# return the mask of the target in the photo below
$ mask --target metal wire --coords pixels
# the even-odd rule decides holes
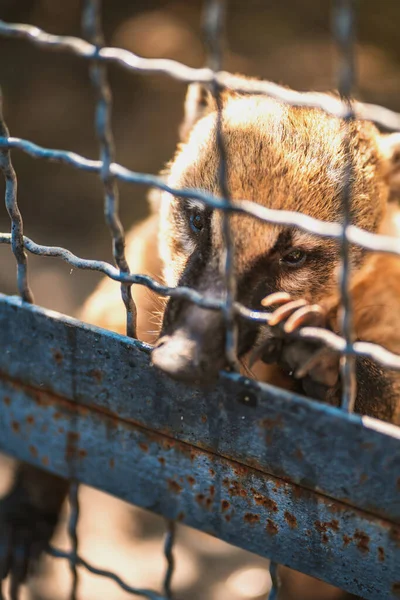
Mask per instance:
[[[213,79],[210,87],[216,103],[217,110],[216,139],[219,159],[218,168],[218,179],[220,192],[228,206],[232,204],[229,192],[226,150],[223,134],[223,111],[222,88],[216,78],[216,73],[221,70],[222,65],[225,23],[225,0],[206,0],[205,5],[203,24],[205,45],[208,51],[208,63],[213,73]],[[231,369],[239,371],[236,349],[237,345],[237,325],[235,321],[234,306],[236,291],[236,281],[234,267],[234,250],[230,224],[230,214],[226,210],[222,216],[222,233],[224,248],[224,258],[222,268],[226,294],[223,311],[226,330],[225,347],[227,362]]]
[[[65,52],[77,55],[84,59],[111,62],[130,70],[145,73],[162,74],[186,83],[195,82],[210,84],[216,79],[218,84],[225,88],[242,93],[267,95],[290,105],[321,109],[325,112],[339,118],[345,118],[347,111],[341,101],[333,96],[310,92],[305,93],[288,89],[268,81],[244,80],[230,73],[222,71],[215,74],[208,68],[195,69],[171,59],[151,59],[143,58],[129,51],[119,48],[105,47],[97,50],[96,46],[76,37],[53,35],[29,24],[12,24],[0,20],[0,35],[13,38],[25,39],[38,46],[49,50]],[[365,103],[355,103],[355,112],[357,119],[370,121],[389,131],[400,131],[400,114],[381,106]]]
[[[278,597],[279,583],[277,572],[277,565],[278,564],[271,560],[269,569],[271,577],[272,586],[268,596],[268,600],[277,600]]]
[[[121,292],[127,312],[127,334],[135,338],[136,308],[131,295],[131,284],[144,285],[162,295],[184,298],[206,308],[223,311],[227,329],[226,348],[229,365],[236,366],[236,341],[235,318],[237,314],[260,323],[267,323],[271,315],[248,309],[235,300],[234,256],[229,221],[231,213],[246,214],[264,222],[298,227],[317,236],[335,239],[341,243],[342,268],[340,278],[342,305],[342,337],[320,328],[304,327],[297,333],[300,337],[319,340],[342,355],[343,409],[352,410],[355,396],[354,357],[360,355],[367,356],[384,366],[400,370],[400,357],[376,344],[353,341],[351,322],[351,301],[348,287],[351,266],[350,243],[368,250],[400,255],[400,242],[394,238],[372,234],[350,224],[352,167],[350,150],[351,138],[351,123],[355,118],[369,120],[386,130],[400,131],[400,115],[379,106],[350,102],[354,79],[354,55],[353,0],[336,0],[333,29],[341,56],[339,83],[340,99],[316,93],[300,93],[269,82],[245,81],[221,70],[224,14],[224,0],[206,0],[204,28],[209,67],[201,69],[194,69],[175,61],[166,59],[145,59],[125,50],[105,47],[101,27],[100,0],[85,0],[83,14],[83,29],[88,41],[70,36],[55,36],[30,25],[0,23],[0,35],[25,39],[43,48],[75,54],[89,61],[91,77],[96,96],[96,130],[100,147],[100,160],[91,160],[70,151],[43,148],[29,141],[10,137],[0,111],[0,167],[6,179],[6,204],[12,223],[11,234],[0,234],[0,243],[11,244],[17,263],[19,292],[25,301],[33,302],[27,279],[27,261],[24,248],[36,255],[59,257],[76,268],[96,270],[121,283]],[[250,94],[264,94],[294,106],[315,107],[344,120],[344,143],[347,159],[343,174],[343,223],[328,223],[295,212],[270,209],[246,200],[232,201],[229,194],[226,152],[223,135],[222,92],[224,88]],[[133,71],[164,74],[183,82],[199,82],[211,87],[217,106],[217,143],[220,157],[218,178],[221,198],[199,190],[170,188],[160,177],[131,171],[114,162],[114,146],[111,128],[111,92],[107,80],[106,63],[114,63]],[[152,186],[184,198],[193,198],[222,211],[223,233],[226,251],[223,271],[227,296],[222,300],[215,300],[186,287],[168,288],[146,276],[131,274],[125,255],[124,231],[118,215],[118,197],[117,180]],[[63,248],[40,245],[23,236],[23,225],[16,198],[17,184],[9,153],[14,147],[34,157],[60,162],[99,175],[103,182],[105,195],[104,214],[113,239],[113,254],[117,268],[103,261],[82,259]],[[71,545],[69,553],[50,547],[49,552],[52,556],[69,560],[72,575],[71,600],[76,600],[79,566],[94,574],[108,578],[130,594],[154,600],[172,600],[171,583],[174,567],[173,547],[175,536],[175,524],[169,521],[164,549],[167,565],[164,580],[164,597],[153,591],[131,587],[113,573],[92,566],[79,556],[77,526],[79,517],[78,484],[72,479],[70,490],[71,515],[68,527]],[[273,586],[270,597],[275,597],[277,592],[276,564],[271,562],[271,575]],[[238,373],[226,373],[234,382]]]
[[[91,573],[111,580],[113,581],[123,590],[134,596],[141,596],[150,600],[166,600],[166,598],[151,590],[132,587],[126,583],[117,575],[109,571],[92,566],[80,556],[75,556],[76,566],[82,567]],[[71,561],[71,554],[69,553],[50,546],[47,553],[56,558],[62,558]]]
[[[24,250],[23,235],[23,223],[22,218],[17,201],[17,181],[15,172],[11,162],[10,151],[5,147],[0,148],[0,169],[4,174],[6,186],[5,197],[6,208],[10,217],[11,223],[11,245],[17,264],[17,282],[19,292],[24,301],[33,303],[33,295],[29,287],[27,275],[27,257]],[[1,137],[8,137],[9,133],[2,114],[2,95],[0,89],[0,133]]]
[[[76,600],[77,596],[78,585],[79,579],[77,567],[78,565],[78,544],[79,546],[77,531],[78,520],[79,520],[80,509],[78,497],[78,482],[72,478],[70,485],[69,492],[70,517],[68,525],[68,532],[71,543],[71,551],[69,561],[70,568],[72,577],[72,581],[70,597],[71,600]]]
[[[239,214],[245,214],[263,222],[291,226],[310,233],[318,237],[341,240],[343,231],[342,224],[323,221],[307,215],[293,211],[272,209],[247,200],[239,200],[229,203],[222,198],[198,189],[184,189],[172,188],[160,177],[145,173],[138,173],[130,170],[116,163],[111,163],[111,172],[119,179],[128,183],[145,185],[165,191],[178,197],[196,199],[212,208]],[[13,137],[0,137],[0,148],[17,148],[35,158],[66,164],[93,173],[99,173],[101,168],[101,162],[89,159],[69,151],[44,148],[27,140]],[[400,241],[394,237],[372,233],[350,224],[347,229],[347,237],[350,243],[370,251],[400,255]],[[123,280],[129,281],[129,277]]]
[[[341,302],[341,331],[346,343],[345,348],[340,360],[340,367],[342,386],[342,396],[341,405],[342,409],[352,413],[356,398],[356,387],[355,358],[353,352],[354,334],[352,324],[352,304],[349,286],[351,269],[350,244],[347,235],[347,231],[351,221],[353,166],[351,151],[352,134],[351,125],[354,119],[351,97],[353,91],[355,74],[354,57],[354,0],[336,0],[334,9],[333,30],[340,55],[339,74],[339,92],[347,111],[344,121],[345,132],[343,143],[345,150],[345,163],[343,171],[343,185],[342,200],[343,226],[341,242],[341,265],[339,282]]]
[[[167,566],[165,574],[163,587],[165,596],[166,596],[167,600],[172,600],[171,584],[175,566],[175,562],[173,552],[176,531],[175,522],[170,519],[167,523],[167,530],[165,542],[164,547],[164,554],[167,562]]]
[[[115,156],[114,143],[111,125],[111,115],[112,95],[107,76],[106,67],[102,65],[95,59],[90,66],[90,73],[92,84],[95,90],[97,103],[95,124],[100,146],[100,154],[101,168],[100,175],[103,182],[105,195],[104,208],[105,220],[109,228],[112,238],[114,259],[121,272],[129,274],[130,270],[125,254],[125,236],[123,227],[118,215],[119,194],[115,178],[110,168]],[[101,26],[101,0],[84,0],[82,23],[84,32],[89,41],[95,45],[97,53],[104,44],[104,39]],[[121,283],[121,294],[126,309],[127,319],[126,332],[129,337],[136,337],[136,329],[137,311],[131,292],[131,286],[125,283]]]

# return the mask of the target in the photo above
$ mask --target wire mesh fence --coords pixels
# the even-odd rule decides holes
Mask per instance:
[[[341,354],[342,411],[353,412],[356,392],[355,356],[367,356],[386,368],[400,370],[400,357],[379,345],[354,339],[349,281],[351,273],[350,246],[355,245],[369,251],[400,255],[400,242],[395,238],[370,233],[351,224],[351,210],[353,171],[350,149],[352,131],[351,123],[356,119],[372,121],[386,131],[400,131],[400,116],[382,107],[353,102],[351,98],[354,86],[355,2],[351,0],[338,0],[334,3],[332,30],[340,55],[338,80],[339,98],[313,93],[299,93],[268,82],[244,80],[222,71],[226,6],[223,0],[206,0],[204,10],[204,40],[208,56],[207,67],[198,70],[168,59],[145,59],[125,50],[105,47],[101,24],[101,0],[85,0],[82,13],[83,39],[53,35],[30,25],[11,24],[0,21],[0,35],[19,38],[49,50],[73,53],[87,61],[96,104],[96,130],[99,146],[99,160],[89,159],[69,151],[41,147],[30,141],[11,137],[0,112],[0,166],[6,181],[6,205],[11,221],[11,233],[0,233],[0,243],[10,244],[17,263],[18,290],[24,302],[33,303],[33,296],[29,286],[26,250],[36,255],[60,258],[75,268],[98,271],[121,283],[121,294],[126,310],[126,335],[136,338],[136,308],[131,292],[132,285],[143,285],[160,295],[184,299],[210,310],[222,311],[226,330],[226,358],[231,371],[223,376],[234,382],[238,372],[236,316],[266,324],[272,316],[268,313],[250,309],[236,301],[236,286],[230,216],[234,214],[247,215],[266,223],[297,227],[316,236],[338,240],[341,247],[341,268],[339,280],[341,299],[341,336],[322,328],[304,327],[297,334],[306,339],[318,340]],[[319,109],[344,120],[343,146],[347,157],[343,168],[342,219],[340,223],[322,221],[297,212],[271,209],[247,200],[232,201],[228,184],[226,151],[223,132],[223,110],[221,98],[224,88],[246,94],[264,94],[287,104]],[[111,123],[112,98],[106,68],[111,62],[134,72],[166,75],[183,82],[196,82],[209,86],[217,106],[217,126],[216,133],[219,156],[218,174],[219,196],[197,189],[173,189],[160,177],[131,171],[116,162]],[[203,295],[188,287],[166,287],[148,276],[131,273],[125,254],[125,236],[118,212],[118,180],[134,184],[144,184],[183,198],[195,199],[223,214],[222,229],[225,251],[224,275],[225,293],[222,301]],[[64,248],[40,245],[24,236],[22,218],[18,207],[16,177],[9,154],[12,149],[18,149],[34,157],[63,163],[98,175],[102,180],[104,191],[104,217],[111,235],[115,266],[102,261],[88,260],[76,256]],[[70,496],[71,515],[69,529],[71,548],[69,553],[51,547],[47,550],[52,556],[69,560],[72,574],[71,599],[78,597],[78,567],[83,567],[95,574],[113,579],[121,588],[133,595],[154,599],[172,599],[171,583],[174,566],[174,521],[168,520],[164,551],[167,564],[162,594],[149,590],[132,588],[114,574],[92,566],[79,555],[77,527],[79,515],[78,484],[71,472]],[[275,566],[272,562],[273,587],[269,598],[275,598],[277,593]]]

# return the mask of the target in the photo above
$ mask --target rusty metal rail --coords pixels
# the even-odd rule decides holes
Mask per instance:
[[[75,478],[142,507],[210,533],[229,542],[325,580],[368,599],[397,598],[400,592],[400,429],[370,418],[358,417],[228,372],[215,390],[205,395],[169,380],[149,366],[148,347],[139,342],[24,303],[20,299],[0,296],[0,346],[8,350],[0,354],[0,450],[67,478],[73,460]]]

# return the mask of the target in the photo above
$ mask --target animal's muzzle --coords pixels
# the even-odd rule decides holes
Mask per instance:
[[[223,317],[219,311],[213,311],[187,304],[179,312],[175,322],[167,324],[163,329],[163,333],[152,353],[152,363],[173,378],[192,384],[206,384],[214,382],[218,376],[219,371],[226,366],[225,349],[225,331]]]

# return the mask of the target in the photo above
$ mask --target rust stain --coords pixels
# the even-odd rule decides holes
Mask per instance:
[[[361,444],[361,447],[366,450],[373,450],[375,448],[375,444],[370,442],[365,442]]]
[[[65,431],[64,427],[60,426],[58,429],[58,433],[63,434]]]
[[[277,418],[265,418],[261,420],[260,425],[266,429],[269,429],[282,428],[283,424],[281,415],[276,417]]]
[[[53,357],[57,364],[57,365],[61,365],[61,364],[63,360],[63,356],[60,350],[54,349],[52,351]]]
[[[392,590],[393,594],[399,597],[400,597],[400,581],[396,582],[392,585]]]
[[[230,502],[227,500],[222,500],[221,503],[221,508],[223,512],[224,512],[229,509],[230,505]]]
[[[83,459],[84,458],[87,456],[87,451],[84,449],[79,449],[78,454],[79,458]]]
[[[141,442],[140,441],[139,446],[144,452],[148,452],[149,448],[147,444],[143,442]]]
[[[34,419],[33,415],[28,415],[26,418],[27,423],[31,425],[33,424],[35,420]]]
[[[73,432],[69,431],[71,432],[67,432],[67,439],[66,443],[65,456],[66,460],[70,460],[76,456],[76,450],[77,452],[76,444],[79,439],[80,435],[76,432]]]
[[[185,513],[181,511],[181,512],[178,513],[177,517],[177,521],[182,522],[185,518]]]
[[[291,529],[293,529],[297,528],[297,518],[292,514],[287,511],[285,511],[284,516],[285,519]]]
[[[160,463],[163,467],[165,464],[165,458],[163,457],[158,457],[159,464]]]
[[[234,473],[240,477],[243,477],[247,475],[248,473],[248,469],[246,466],[242,465],[235,465],[233,468]]]
[[[213,499],[211,497],[207,497],[205,503],[206,503],[206,507],[209,508],[210,508],[213,502]]]
[[[165,450],[170,450],[174,447],[175,443],[172,440],[168,439],[164,439],[162,443]]]
[[[112,468],[113,469],[115,465],[115,460],[114,458],[110,458],[109,463],[110,468]]]
[[[273,536],[277,534],[279,530],[277,525],[270,519],[267,519],[266,530],[268,534],[273,535]]]
[[[180,494],[182,491],[182,486],[177,482],[175,480],[169,479],[168,482],[168,486],[171,491],[176,494]]]
[[[5,403],[8,407],[11,403],[11,400],[9,396],[5,396],[3,399],[4,405]]]
[[[253,488],[252,487],[251,491],[253,495],[254,502],[258,505],[262,506],[273,512],[277,512],[278,511],[278,507],[276,502],[270,498],[259,493]]]
[[[194,477],[189,475],[188,477],[187,475],[187,480],[190,486],[193,486],[195,483],[195,479]]]
[[[12,421],[12,428],[15,433],[18,433],[20,430],[20,424],[16,421]]]
[[[316,521],[314,522],[316,529],[321,533],[326,533],[330,530],[334,531],[338,531],[339,529],[339,523],[336,519],[331,521],[324,521],[326,522]]]
[[[378,555],[380,562],[384,562],[385,560],[385,552],[383,547],[378,547]]]
[[[201,418],[202,423],[206,423],[207,421],[208,420],[206,415],[202,415]]]
[[[295,498],[298,499],[302,498],[305,494],[305,490],[299,486],[294,485],[292,489],[292,493]]]
[[[295,452],[295,457],[299,460],[303,460],[304,456],[302,450],[299,448],[297,448]]]
[[[234,496],[247,497],[247,493],[245,489],[240,485],[239,481],[233,481],[230,487],[229,488],[228,492],[230,496]]]
[[[246,513],[244,516],[244,521],[250,524],[252,524],[256,523],[260,521],[260,517],[258,514],[250,513]]]
[[[353,538],[347,535],[343,535],[342,539],[343,539],[344,546],[347,547],[353,539]]]
[[[325,533],[323,533],[321,537],[322,542],[325,544],[327,544],[329,542],[329,538],[327,534]]]
[[[397,544],[395,545],[400,545],[400,527],[392,526],[390,530],[390,538]]]
[[[213,485],[211,485],[209,489],[210,495],[210,497],[214,497],[215,493],[215,486]]]
[[[228,514],[226,515],[225,516],[225,520],[228,522],[230,522],[231,518],[232,517]]]
[[[49,458],[47,456],[43,456],[41,460],[41,461],[44,466],[48,466],[49,464]]]
[[[91,369],[88,374],[99,383],[102,381],[103,377],[103,376],[102,372],[98,369]]]
[[[356,545],[359,550],[363,553],[369,552],[370,548],[369,547],[370,537],[362,531],[358,530],[354,533],[354,540],[356,541]]]
[[[213,477],[215,476],[215,470],[211,468],[209,470],[210,475]]]
[[[29,446],[29,450],[32,456],[36,458],[38,456],[38,452],[35,446],[31,445]]]
[[[56,420],[57,420],[61,419],[63,415],[62,414],[61,412],[57,411],[53,414],[53,418]]]

